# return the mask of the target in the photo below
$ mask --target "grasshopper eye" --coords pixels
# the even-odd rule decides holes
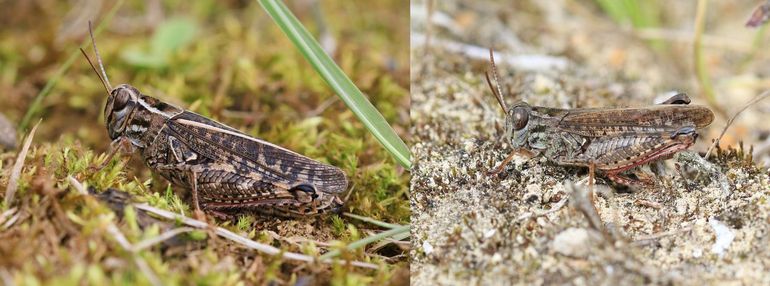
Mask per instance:
[[[122,89],[117,91],[117,93],[113,102],[112,111],[117,111],[124,108],[128,102],[130,98],[129,92],[127,92],[127,91]]]
[[[514,128],[514,130],[520,130],[526,126],[528,122],[529,113],[527,109],[523,107],[517,107],[513,109],[512,114],[512,121]]]

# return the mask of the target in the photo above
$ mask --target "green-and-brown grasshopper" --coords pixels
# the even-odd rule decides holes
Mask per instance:
[[[285,217],[297,217],[339,210],[343,202],[338,195],[346,190],[348,183],[345,173],[337,167],[321,163],[284,148],[250,136],[226,125],[143,94],[131,85],[121,84],[115,88],[111,87],[98,52],[89,24],[89,30],[101,74],[81,48],[81,50],[107,91],[108,97],[104,110],[104,114],[109,136],[113,141],[111,158],[120,148],[130,153],[138,149],[149,168],[174,184],[191,191],[192,204],[198,216],[201,210],[220,217],[242,213],[254,212]]]
[[[509,109],[504,102],[499,84],[495,88],[486,72],[487,83],[506,114],[505,123],[506,138],[510,138],[513,151],[491,174],[499,173],[515,154],[520,153],[531,156],[541,155],[559,165],[588,167],[591,180],[597,170],[603,173],[611,180],[622,185],[650,185],[652,182],[635,180],[621,174],[624,172],[644,164],[669,158],[674,154],[691,146],[698,136],[697,129],[708,126],[714,119],[712,111],[705,106],[689,105],[690,99],[684,94],[678,94],[658,105],[643,107],[617,108],[588,108],[562,109],[532,106],[524,102],[517,103]],[[490,58],[494,80],[498,81],[496,68],[492,51],[490,49]]]

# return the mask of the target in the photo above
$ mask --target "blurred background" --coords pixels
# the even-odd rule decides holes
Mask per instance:
[[[67,188],[64,178],[71,173],[97,189],[115,187],[151,204],[177,212],[187,210],[168,191],[166,181],[150,173],[136,154],[124,169],[120,163],[111,164],[104,175],[89,177],[75,161],[82,160],[88,163],[111,146],[102,117],[106,96],[100,81],[77,48],[81,44],[94,60],[88,36],[88,20],[93,21],[98,47],[112,85],[130,83],[143,93],[233,126],[243,132],[339,167],[348,174],[353,190],[343,211],[396,224],[409,223],[408,173],[391,158],[302,56],[256,1],[53,1],[35,1],[0,1],[0,134],[3,188],[24,135],[42,118],[19,182],[20,207],[1,220],[6,221],[15,214],[27,214],[3,227],[0,267],[5,280],[55,282],[70,279],[98,284],[105,281],[146,282],[131,264],[107,263],[123,256],[103,232],[83,233],[82,225],[47,211],[68,193],[48,194],[44,190]],[[409,120],[409,7],[406,1],[378,1],[372,2],[299,0],[285,3],[400,135],[405,139]],[[336,282],[365,283],[409,278],[405,252],[409,243],[392,240],[345,254],[347,258],[383,264],[379,270],[284,263],[249,251],[238,251],[223,244],[211,245],[183,236],[188,242],[148,250],[152,266],[165,283],[206,284],[244,279],[250,283],[285,282],[323,283]],[[296,221],[244,216],[236,224],[223,223],[252,238],[291,251],[310,253],[324,252],[381,231],[377,226],[338,215]],[[80,202],[65,199],[60,210],[90,219]],[[131,229],[128,237],[145,235],[143,230]],[[84,278],[83,269],[89,269],[89,278]],[[47,197],[44,204],[31,203]],[[63,253],[79,253],[73,258]],[[45,235],[35,229],[47,229]]]
[[[152,1],[128,1],[119,8],[105,30],[96,40],[112,84],[130,83],[145,93],[209,116],[233,123],[244,123],[260,133],[319,115],[337,114],[345,109],[344,104],[328,102],[337,100],[311,67],[293,46],[255,1]],[[408,112],[398,107],[408,106],[408,98],[403,91],[408,79],[408,55],[404,52],[407,29],[390,23],[409,20],[396,10],[397,3],[380,3],[381,7],[367,16],[350,14],[358,13],[359,5],[297,1],[290,6],[343,68],[367,93],[390,122],[404,126]],[[73,48],[88,38],[87,22],[91,19],[96,27],[116,2],[109,1],[53,1],[19,2],[8,2],[2,12],[1,81],[4,97],[0,109],[11,121],[19,123],[41,89],[73,53]],[[39,138],[54,139],[63,134],[79,134],[84,142],[100,151],[105,150],[106,132],[90,132],[104,125],[99,122],[105,98],[97,78],[81,54],[71,68],[60,76],[54,88],[35,111],[35,120],[43,116],[49,122],[41,127]]]
[[[770,38],[766,25],[751,29],[745,25],[752,14],[764,1],[641,1],[631,0],[611,1],[597,0],[593,1],[438,1],[431,8],[430,1],[413,3],[413,46],[427,45],[439,51],[446,51],[474,59],[473,71],[482,75],[488,64],[488,48],[494,48],[500,61],[510,64],[513,70],[502,70],[504,83],[511,85],[516,81],[509,76],[532,71],[541,75],[522,75],[524,82],[534,81],[546,90],[555,91],[549,94],[521,95],[508,98],[509,104],[521,99],[535,105],[555,107],[591,107],[647,105],[662,101],[674,91],[686,92],[698,104],[708,105],[718,115],[709,129],[701,134],[698,150],[705,150],[712,139],[718,137],[729,118],[761,92],[770,89],[770,53],[767,48]],[[770,101],[764,101],[753,105],[737,119],[721,141],[722,146],[744,144],[754,146],[754,156],[770,163]],[[417,68],[432,69],[418,61],[412,63]],[[573,86],[568,85],[572,78],[579,79]],[[590,76],[579,75],[588,72]]]

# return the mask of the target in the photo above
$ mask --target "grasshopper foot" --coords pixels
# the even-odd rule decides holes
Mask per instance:
[[[630,187],[645,188],[650,188],[655,185],[654,181],[651,177],[644,175],[640,176],[638,180],[630,178],[626,176],[621,175],[618,173],[607,173],[607,177],[614,182],[618,184]]]
[[[206,210],[206,213],[210,215],[212,217],[219,220],[224,221],[231,220],[235,218],[237,216],[227,214],[227,213],[222,212],[214,210]]]
[[[205,214],[202,210],[198,209],[195,209],[193,213],[193,218],[200,221],[207,222],[207,219]]]
[[[531,158],[537,155],[531,151],[524,149],[522,149],[518,148],[520,149],[515,149],[496,167],[492,170],[488,172],[487,171],[487,175],[492,176],[496,175],[503,171],[505,167],[506,166],[511,162],[514,156],[518,154]]]
[[[501,163],[496,167],[490,171],[489,170],[486,175],[493,176],[498,174],[504,170],[506,165],[513,159],[513,156],[517,153],[514,151],[509,154],[508,157],[505,158],[502,163]]]
[[[640,182],[649,187],[653,187],[653,186],[657,185],[655,175],[648,170],[641,169],[637,169],[634,173]]]
[[[100,171],[108,165],[116,155],[120,154],[122,156],[133,153],[134,149],[129,140],[123,137],[119,137],[110,143],[110,149],[104,161],[100,164],[95,166],[94,165],[87,167],[87,172],[90,174],[94,174]]]

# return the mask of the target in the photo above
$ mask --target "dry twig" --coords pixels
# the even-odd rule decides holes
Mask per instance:
[[[23,146],[19,153],[9,177],[9,181],[6,189],[5,198],[5,205],[8,206],[12,201],[18,188],[18,180],[21,174],[25,159],[33,138],[37,128],[42,120],[40,120],[32,129],[27,137]]]
[[[664,237],[675,235],[682,233],[688,232],[692,230],[692,226],[686,226],[685,228],[679,229],[663,232],[647,235],[641,236],[632,242],[633,245],[642,246],[648,244],[653,241],[660,239]]]
[[[721,139],[737,117],[743,112],[751,106],[764,99],[770,96],[770,90],[767,90],[757,96],[745,105],[729,119],[718,138],[716,139],[707,151],[704,157],[706,159],[708,159],[711,153],[712,149],[716,147],[719,143]]]
[[[315,261],[314,257],[298,253],[286,252],[272,246],[260,243],[247,238],[220,227],[214,227],[214,231],[217,235],[247,247],[269,255],[281,255],[283,258],[307,262],[311,262]],[[186,225],[194,228],[205,229],[209,227],[205,222],[197,220],[168,211],[156,208],[144,203],[132,205],[136,208],[162,217],[167,219],[176,220]],[[354,266],[373,269],[380,268],[375,264],[357,261],[351,261],[350,264]],[[320,260],[326,263],[332,263],[331,259]]]
[[[123,249],[131,253],[134,262],[139,269],[145,276],[152,285],[163,285],[160,280],[147,263],[138,253],[138,251],[128,240],[125,236],[115,224],[115,223],[110,220],[107,226],[107,232],[111,234],[113,237]],[[68,176],[67,178],[70,184],[82,195],[89,196],[88,192],[84,186],[72,176]]]
[[[554,213],[562,209],[566,204],[569,200],[569,196],[566,196],[563,198],[555,205],[550,209],[549,210],[533,212],[529,212],[522,215],[517,218],[517,221],[521,221],[526,220],[531,218],[535,218],[548,215],[549,214]]]

